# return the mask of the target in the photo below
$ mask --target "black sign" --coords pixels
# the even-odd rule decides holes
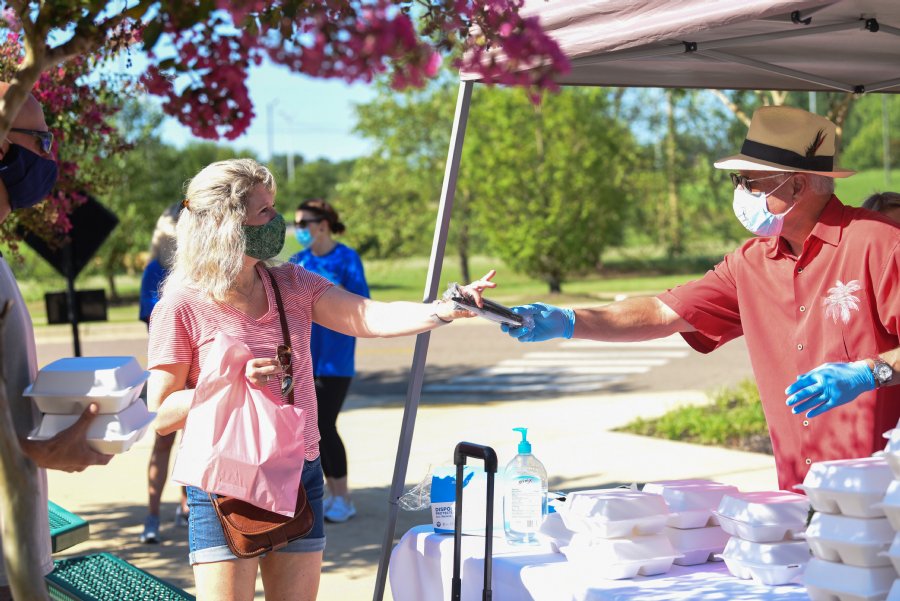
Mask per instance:
[[[81,290],[76,292],[76,312],[75,316],[77,322],[107,321],[107,300],[103,289],[95,290]],[[66,291],[56,293],[45,293],[45,300],[48,324],[55,324],[70,323],[67,296]]]
[[[25,232],[24,241],[53,266],[62,276],[74,279],[87,264],[118,223],[118,218],[94,198],[88,195],[88,200],[74,209],[70,216],[72,227],[67,236],[66,241],[59,245],[52,246],[31,232]]]

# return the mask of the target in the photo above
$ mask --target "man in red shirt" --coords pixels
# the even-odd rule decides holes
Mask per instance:
[[[834,178],[853,175],[834,166],[835,127],[828,119],[791,107],[763,107],[755,112],[740,154],[715,162],[716,168],[732,170],[735,215],[754,236],[703,277],[653,297],[635,298],[595,308],[573,310],[537,303],[512,309],[535,320],[533,327],[503,328],[512,336],[526,342],[562,337],[614,341],[640,341],[680,333],[694,349],[705,354],[744,334],[773,444],[780,488],[789,489],[802,481],[812,462],[867,456],[884,447],[882,433],[896,425],[900,416],[900,329],[900,229],[862,209],[845,206],[834,196]]]

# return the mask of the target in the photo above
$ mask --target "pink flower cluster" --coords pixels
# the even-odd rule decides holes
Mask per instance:
[[[569,71],[569,63],[554,40],[544,33],[536,18],[519,17],[522,0],[423,0],[396,2],[385,0],[312,0],[300,3],[284,0],[216,0],[217,13],[189,12],[187,8],[162,9],[156,19],[175,47],[175,56],[156,61],[142,79],[149,93],[165,97],[164,112],[175,116],[199,137],[235,139],[247,129],[254,115],[246,84],[248,65],[260,62],[264,56],[297,72],[316,77],[368,82],[377,75],[390,72],[392,87],[420,86],[439,71],[443,54],[466,47],[466,51],[454,66],[477,72],[488,82],[528,86],[537,100],[542,89],[555,87],[553,76]],[[409,14],[413,5],[421,15],[418,32]],[[505,59],[497,60],[497,50],[501,50]]]
[[[165,29],[174,44],[177,58],[161,61],[147,70],[142,80],[148,92],[167,98],[162,110],[190,128],[193,134],[201,138],[216,139],[222,137],[233,140],[245,131],[255,115],[246,84],[249,66],[262,61],[262,50],[258,47],[259,39],[246,30],[235,30],[219,16],[213,16],[208,21],[198,23],[188,29],[179,30],[172,21],[167,22]]]
[[[43,107],[49,129],[54,133],[54,144],[51,151],[58,163],[59,176],[54,190],[46,200],[32,209],[14,212],[0,227],[0,238],[15,248],[15,242],[18,238],[17,227],[22,226],[47,240],[58,241],[71,229],[69,215],[73,209],[85,201],[88,192],[99,196],[110,185],[112,176],[99,159],[112,155],[127,148],[112,120],[124,101],[125,90],[108,81],[91,81],[88,76],[95,67],[96,56],[77,58],[43,72],[31,92]],[[9,81],[23,58],[24,50],[17,33],[8,33],[6,40],[0,43],[0,80]]]

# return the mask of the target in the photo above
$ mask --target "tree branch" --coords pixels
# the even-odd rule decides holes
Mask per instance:
[[[720,90],[712,90],[713,94],[746,126],[749,127],[750,123],[750,117],[744,112],[725,94]]]
[[[66,61],[76,56],[87,54],[102,47],[106,40],[108,33],[112,31],[127,19],[139,20],[144,16],[152,3],[150,0],[142,0],[138,4],[118,14],[113,16],[98,24],[92,25],[90,30],[83,27],[76,27],[72,37],[67,41],[59,46],[49,49],[45,61],[47,65],[55,65]]]

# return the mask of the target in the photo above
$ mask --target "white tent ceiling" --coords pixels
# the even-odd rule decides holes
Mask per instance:
[[[839,90],[850,92],[900,92],[900,3],[896,0],[818,0],[798,2],[763,0],[528,0],[521,14],[539,17],[541,25],[559,44],[572,63],[572,71],[557,80],[564,85],[587,85],[734,89]],[[478,79],[472,74],[463,74],[463,79]]]

